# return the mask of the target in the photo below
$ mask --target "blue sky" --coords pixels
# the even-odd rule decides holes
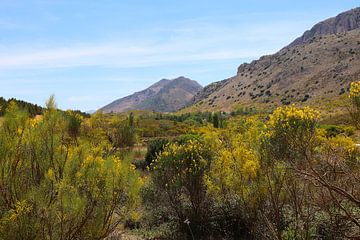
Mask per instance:
[[[150,0],[15,0],[0,0],[0,95],[7,98],[14,97],[42,105],[51,94],[55,94],[59,107],[63,109],[74,109],[89,110],[96,109],[116,99],[140,90],[163,78],[174,78],[178,76],[186,76],[197,81],[203,85],[235,75],[238,66],[244,62],[248,62],[266,54],[274,53],[318,22],[346,10],[360,6],[360,1],[344,0],[305,0],[299,1],[237,0]]]

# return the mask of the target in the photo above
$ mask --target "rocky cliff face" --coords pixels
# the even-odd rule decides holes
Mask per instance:
[[[146,109],[161,112],[170,112],[175,111],[187,105],[193,98],[196,93],[202,89],[202,86],[197,83],[197,82],[184,77],[180,77],[172,80],[167,79],[163,79],[146,89],[123,98],[116,100],[100,109],[102,111],[106,113],[115,112],[122,112],[130,110],[142,110]]]
[[[236,76],[207,86],[195,96],[193,108],[206,111],[222,110],[229,111],[240,105],[250,105],[257,103],[272,107],[294,103],[331,99],[342,95],[348,91],[350,82],[360,80],[360,30],[359,25],[360,9],[358,8],[344,13],[316,25],[311,30],[280,51],[272,55],[264,56],[250,63],[242,64],[239,68]]]
[[[292,42],[288,47],[292,47],[297,45],[302,44],[315,37],[331,34],[337,34],[347,32],[356,29],[360,28],[360,7],[342,13],[334,17],[321,22],[313,26],[310,30],[306,31],[303,35]]]

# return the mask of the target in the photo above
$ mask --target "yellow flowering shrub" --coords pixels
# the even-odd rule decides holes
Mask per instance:
[[[151,201],[151,205],[154,210],[166,209],[165,218],[176,219],[178,223],[183,223],[186,219],[190,220],[193,231],[202,231],[204,224],[208,224],[207,218],[208,200],[204,179],[204,175],[208,172],[212,158],[211,149],[204,143],[203,139],[198,136],[187,135],[181,138],[175,143],[169,143],[150,166],[151,172],[151,184],[146,197],[147,201]]]
[[[248,207],[253,206],[256,202],[257,196],[261,194],[259,180],[260,167],[259,148],[260,137],[264,129],[264,124],[255,117],[237,119],[229,124],[229,129],[226,129],[216,136],[212,136],[212,141],[221,142],[216,153],[209,172],[205,177],[207,186],[209,192],[220,204],[226,202],[230,199],[238,201],[238,204],[244,204]]]
[[[292,106],[281,107],[277,108],[270,116],[270,120],[268,121],[268,125],[273,128],[280,127],[291,127],[295,128],[300,127],[303,125],[313,125],[318,119],[319,121],[320,114],[319,112],[309,107],[299,108],[298,108],[294,105],[290,105]]]
[[[176,187],[185,185],[188,178],[194,177],[194,178],[203,176],[204,171],[208,168],[210,161],[210,149],[198,140],[192,139],[188,139],[184,144],[174,143],[169,143],[150,166],[153,171],[155,179],[160,178],[158,182],[166,187],[176,186]],[[167,184],[166,186],[163,184]]]
[[[249,183],[256,177],[260,166],[259,161],[259,157],[255,151],[246,147],[242,140],[242,136],[238,135],[231,140],[231,145],[222,149],[214,160],[211,166],[211,170],[207,177],[207,185],[211,193],[215,196],[220,196],[221,193],[231,192],[234,194],[240,194],[245,192],[250,185]]]
[[[350,90],[349,97],[352,98],[356,98],[360,97],[360,81],[358,82],[352,82],[350,85]]]
[[[313,151],[317,140],[317,127],[320,116],[319,112],[309,107],[298,108],[294,105],[283,107],[277,108],[270,116],[270,118],[267,124],[267,131],[263,139],[263,146],[266,148],[273,159],[289,161],[300,160],[304,160],[308,155],[309,151]]]
[[[0,239],[99,239],[105,237],[120,223],[132,218],[141,201],[139,193],[143,182],[136,170],[129,160],[121,159],[108,151],[109,143],[101,138],[99,143],[95,143],[79,136],[76,142],[67,141],[68,131],[68,116],[56,110],[54,102],[49,102],[48,108],[40,120],[36,119],[30,119],[26,113],[20,111],[15,104],[10,104],[4,119],[4,123],[0,128],[0,167],[2,171],[0,179]]]

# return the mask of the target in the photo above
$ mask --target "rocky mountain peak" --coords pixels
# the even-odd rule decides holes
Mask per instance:
[[[357,8],[341,13],[335,17],[322,21],[315,25],[309,30],[308,30],[300,37],[294,40],[288,47],[292,47],[306,42],[311,39],[315,37],[331,34],[337,34],[347,32],[356,29],[360,28],[360,7]]]

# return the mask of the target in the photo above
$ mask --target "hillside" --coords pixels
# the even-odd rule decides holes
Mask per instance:
[[[360,8],[357,8],[317,24],[310,30],[289,45],[273,55],[264,56],[257,60],[239,66],[237,73],[234,77],[210,84],[194,97],[192,110],[219,110],[230,111],[239,105],[261,104],[268,107],[274,107],[280,105],[286,105],[297,102],[307,102],[325,101],[340,97],[349,90],[349,83],[356,80],[360,79]]]
[[[202,89],[202,86],[197,83],[197,82],[184,77],[180,77],[171,80],[167,79],[163,79],[152,85],[146,89],[141,91],[117,100],[107,105],[99,110],[106,113],[115,112],[122,112],[130,110],[142,110],[146,109],[155,111],[160,112],[172,112],[177,110],[187,105],[193,98],[196,93]]]

